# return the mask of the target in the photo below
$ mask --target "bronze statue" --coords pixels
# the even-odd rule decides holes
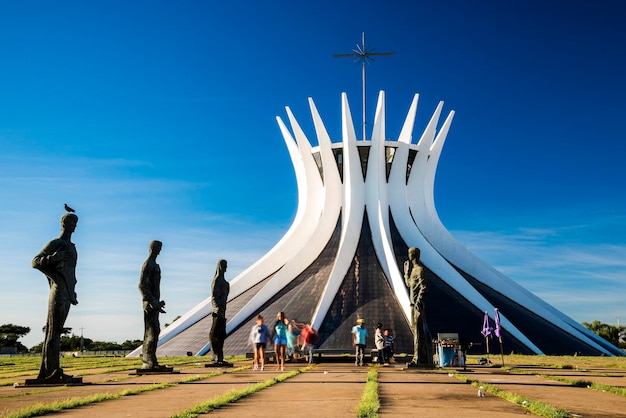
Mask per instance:
[[[157,344],[160,332],[159,313],[166,313],[163,309],[165,302],[160,299],[160,290],[161,272],[160,267],[156,260],[162,248],[162,242],[155,240],[149,243],[149,255],[143,265],[138,288],[142,296],[144,317],[144,332],[142,369],[160,369],[156,356]]]
[[[225,364],[223,350],[224,342],[227,336],[226,331],[226,307],[230,286],[223,275],[227,269],[227,260],[218,260],[216,270],[212,283],[211,292],[211,301],[213,309],[212,315],[213,319],[210,334],[210,338],[211,348],[215,355],[217,364]]]
[[[47,320],[45,328],[45,337],[42,352],[42,361],[38,378],[33,380],[49,383],[61,383],[73,381],[77,379],[65,374],[60,366],[60,339],[71,305],[78,305],[75,287],[77,282],[75,272],[77,261],[77,252],[75,246],[71,241],[72,234],[77,226],[78,216],[73,213],[65,213],[61,218],[61,232],[60,237],[49,242],[32,260],[32,267],[37,269],[46,275],[50,289]]]
[[[428,364],[432,361],[426,357],[430,351],[428,344],[425,340],[426,335],[425,328],[424,313],[425,299],[428,288],[427,278],[423,267],[420,261],[420,249],[413,247],[408,250],[408,259],[404,265],[404,273],[405,283],[409,290],[409,295],[411,310],[411,322],[414,339],[414,354],[411,363],[416,364]]]

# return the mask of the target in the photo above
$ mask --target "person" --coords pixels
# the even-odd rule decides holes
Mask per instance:
[[[293,320],[289,321],[287,333],[287,356],[291,359],[296,360],[296,352],[297,340],[301,333],[300,328],[296,320],[292,319]]]
[[[391,330],[387,329],[384,330],[385,342],[385,358],[386,362],[390,363],[394,363],[393,357],[394,353],[394,338],[392,334]]]
[[[265,362],[265,350],[267,345],[271,339],[270,333],[268,327],[263,322],[263,316],[257,315],[256,323],[251,330],[250,339],[253,345],[253,350],[254,354],[253,359],[254,370],[264,370]]]
[[[377,356],[378,364],[382,365],[386,362],[385,359],[385,351],[384,353],[385,345],[385,338],[383,332],[382,323],[378,322],[375,332],[375,344],[377,351]]]
[[[211,348],[216,356],[216,364],[224,364],[224,352],[223,354],[224,341],[227,337],[226,330],[226,308],[228,296],[230,288],[229,284],[226,280],[224,275],[227,269],[227,261],[222,259],[217,262],[215,275],[214,275],[211,288],[211,301],[213,309],[212,314],[212,324],[210,332],[210,336]]]
[[[365,320],[360,318],[356,320],[356,324],[352,329],[352,341],[355,348],[355,366],[363,366],[364,351],[366,344],[366,339],[368,334],[367,330],[364,326]]]
[[[309,364],[312,364],[313,360],[313,354],[314,346],[317,341],[318,336],[316,330],[312,326],[310,322],[307,322],[301,333],[302,341],[303,341],[302,350],[307,359]]]
[[[420,261],[420,249],[411,246],[408,251],[408,259],[404,265],[404,273],[405,283],[409,290],[409,296],[411,311],[411,322],[414,339],[414,354],[411,363],[416,364],[428,363],[427,356],[428,349],[425,344],[421,341],[425,328],[423,317],[425,303],[425,299],[428,287],[426,276],[422,265]]]
[[[138,287],[142,298],[144,317],[144,338],[142,350],[142,369],[156,369],[160,368],[156,357],[157,345],[160,332],[159,314],[164,312],[165,301],[160,300],[160,290],[161,272],[160,267],[156,260],[162,249],[162,241],[154,240],[149,243],[149,255],[142,267],[139,283]]]
[[[284,371],[285,357],[286,353],[287,339],[287,326],[288,322],[283,311],[282,311],[277,314],[277,319],[274,325],[273,334],[273,338],[275,351],[276,365],[276,370]]]
[[[75,272],[78,257],[75,245],[71,241],[71,237],[78,223],[78,216],[73,213],[65,213],[61,218],[61,232],[59,238],[50,241],[45,246],[32,260],[32,267],[41,271],[47,278],[50,290],[48,305],[47,321],[45,328],[45,336],[42,349],[42,360],[38,378],[47,382],[66,382],[71,380],[73,376],[65,374],[60,366],[60,339],[71,305],[78,305],[75,287],[77,282]]]

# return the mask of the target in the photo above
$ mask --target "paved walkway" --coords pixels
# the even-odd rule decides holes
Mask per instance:
[[[6,414],[24,407],[101,393],[119,393],[125,390],[147,387],[155,383],[178,383],[174,386],[67,410],[52,415],[67,417],[168,417],[234,389],[239,389],[280,375],[270,367],[265,372],[254,372],[249,369],[207,378],[189,383],[180,383],[185,379],[214,371],[194,364],[178,367],[180,374],[145,376],[129,376],[128,372],[85,375],[85,386],[52,389],[0,387],[0,414]],[[210,413],[206,416],[229,417],[268,417],[310,415],[322,417],[354,417],[365,385],[368,367],[356,367],[349,363],[321,363],[311,370],[279,383]],[[464,383],[444,370],[428,369],[406,369],[391,366],[379,368],[380,416],[385,417],[406,416],[437,417],[509,417],[529,414],[524,408],[489,394],[485,397],[478,397],[476,387]],[[596,417],[611,417],[626,416],[626,397],[574,386],[541,377],[487,367],[473,366],[464,374],[469,378],[494,385],[501,389],[568,410],[573,416]],[[535,373],[604,383],[616,386],[626,386],[626,370],[611,369],[575,370],[519,366]],[[300,364],[287,364],[287,371],[304,367]]]
[[[478,397],[478,391],[476,387],[462,382],[458,379],[438,370],[401,369],[385,367],[379,370],[379,391],[381,404],[380,413],[381,417],[409,416],[415,416],[418,410],[420,417],[506,417],[527,415],[526,409],[494,396]]]
[[[262,376],[248,371],[225,374],[198,381],[181,384],[168,388],[147,392],[132,396],[126,396],[115,400],[102,402],[68,410],[58,414],[64,417],[92,417],[96,418],[117,417],[129,417],[146,418],[169,417],[206,400],[219,396],[233,389],[241,389],[278,374],[279,373],[267,373]],[[211,370],[202,368],[197,370],[193,369],[186,369],[184,376],[178,375],[178,380],[194,374],[205,374]],[[156,375],[149,377],[153,380],[160,380],[159,376],[167,377],[168,381],[176,375]],[[119,391],[120,387],[116,387],[115,392]]]
[[[476,370],[471,378],[484,382],[496,385],[499,389],[525,396],[534,400],[539,400],[549,404],[566,410],[575,416],[602,418],[626,417],[626,397],[610,393],[589,389],[585,387],[575,387],[569,384],[532,375],[520,374],[497,369],[487,368]],[[597,382],[604,382],[608,379],[601,375],[576,373],[575,377],[567,377],[573,380],[585,380]],[[559,374],[560,370],[548,369],[539,370],[551,375]],[[617,380],[621,385],[625,384],[623,377]],[[617,379],[613,378],[613,386]],[[533,370],[536,374],[538,370]]]
[[[287,380],[204,416],[219,417],[282,417],[293,416],[338,417],[355,417],[357,408],[361,398],[368,371],[367,367],[356,367],[345,364],[321,364],[309,371]]]

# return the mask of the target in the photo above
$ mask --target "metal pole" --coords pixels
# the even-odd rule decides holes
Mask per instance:
[[[362,61],[362,125],[363,123],[362,129],[363,131],[362,138],[364,142],[366,139],[366,61],[364,58]],[[362,40],[363,50],[365,50],[365,34],[363,31],[362,36]]]
[[[361,61],[362,65],[362,140],[366,140],[366,97],[366,64],[368,64],[368,59],[373,60],[377,56],[387,56],[394,55],[394,52],[375,53],[373,49],[367,50],[365,43],[365,32],[362,32],[362,44],[356,46],[356,49],[353,49],[353,53],[345,54],[334,54],[333,57],[336,58],[349,57],[354,58],[354,61]]]

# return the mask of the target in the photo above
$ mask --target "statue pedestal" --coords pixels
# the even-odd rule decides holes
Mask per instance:
[[[173,367],[161,366],[162,367],[150,368],[144,368],[136,369],[135,373],[131,373],[131,375],[147,375],[166,374],[170,374],[181,373],[178,371],[174,371]]]
[[[67,375],[62,377],[57,378],[43,379],[38,378],[34,379],[26,379],[24,385],[25,386],[76,386],[83,385],[83,381],[82,377],[75,377]]]
[[[435,369],[437,365],[433,364],[420,364],[412,362],[408,362],[407,364],[406,362],[406,368],[409,369]]]
[[[233,363],[225,362],[227,361],[217,362],[218,361],[210,363],[205,363],[204,367],[207,368],[227,368],[234,367]]]

